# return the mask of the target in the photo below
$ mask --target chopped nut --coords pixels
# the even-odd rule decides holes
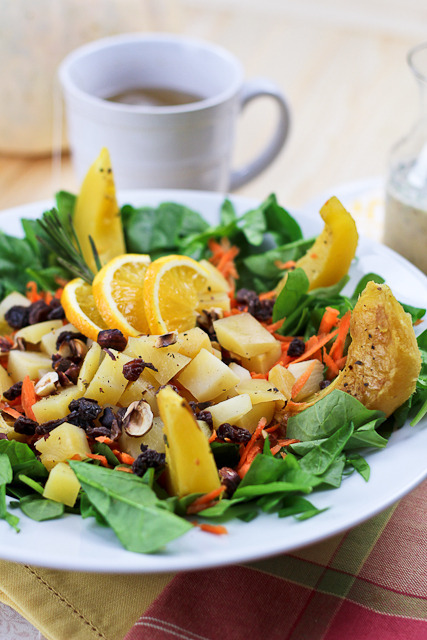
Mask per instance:
[[[176,343],[177,341],[178,332],[179,331],[175,330],[168,333],[162,335],[157,338],[155,345],[156,348],[162,348],[170,346]]]
[[[139,437],[145,434],[151,429],[153,422],[153,413],[150,406],[146,401],[141,400],[132,402],[127,409],[123,419],[123,423],[122,424],[123,428],[128,435],[134,437]]]
[[[44,375],[36,384],[34,388],[35,392],[38,396],[43,397],[47,396],[54,392],[57,384],[59,380],[58,372],[53,371]]]

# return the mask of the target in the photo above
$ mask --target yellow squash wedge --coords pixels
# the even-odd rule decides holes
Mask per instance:
[[[207,437],[200,428],[187,402],[168,385],[159,391],[157,397],[160,416],[164,424],[164,428],[166,451],[166,461],[169,489],[172,494],[180,497],[194,493],[207,493],[220,487],[220,482],[216,464]]]
[[[89,238],[91,236],[96,246],[102,266],[116,256],[126,252],[120,213],[116,197],[114,180],[109,153],[107,149],[103,148],[98,157],[88,171],[83,182],[76,202],[73,219],[76,232],[85,260],[94,273],[97,271]]]

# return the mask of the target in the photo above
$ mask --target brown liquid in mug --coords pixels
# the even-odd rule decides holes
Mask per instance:
[[[165,88],[152,88],[136,87],[104,98],[108,101],[131,105],[159,107],[175,106],[198,102],[204,97],[178,90]]]

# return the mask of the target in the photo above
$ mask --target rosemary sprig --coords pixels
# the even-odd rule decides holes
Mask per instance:
[[[91,284],[95,275],[86,262],[70,215],[66,219],[62,220],[55,208],[43,214],[41,219],[38,220],[38,224],[43,232],[44,236],[36,235],[38,241],[44,245],[51,251],[56,254],[58,262],[76,276],[81,278]],[[94,254],[95,263],[100,269],[100,263],[99,256],[92,238],[90,237],[91,246]]]

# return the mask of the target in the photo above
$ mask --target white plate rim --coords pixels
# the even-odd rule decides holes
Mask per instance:
[[[311,520],[297,522],[289,518],[281,520],[274,515],[262,515],[250,523],[227,523],[228,536],[213,536],[195,529],[169,545],[164,552],[148,555],[131,553],[122,548],[111,531],[76,516],[68,516],[64,519],[40,523],[33,522],[19,512],[21,520],[21,533],[15,534],[4,521],[0,521],[0,557],[7,560],[58,569],[104,573],[156,573],[202,569],[250,561],[293,551],[343,532],[378,514],[413,489],[427,477],[427,469],[422,452],[427,445],[427,422],[425,418],[416,428],[406,426],[391,437],[390,443],[386,449],[367,454],[372,470],[370,483],[366,483],[356,474],[346,478],[341,489],[313,494],[312,501],[319,507],[332,505],[331,509]],[[226,195],[233,201],[240,212],[257,205],[256,199],[218,193],[177,190],[154,189],[119,192],[119,202],[140,206],[169,201],[179,202],[199,210],[204,207],[217,211]],[[421,292],[427,306],[427,279],[418,269],[386,247],[368,239],[361,238],[358,251],[359,259],[357,270],[369,269],[372,259],[385,265],[382,275],[392,267],[393,274],[413,281],[417,295]],[[16,221],[22,217],[36,217],[53,205],[53,200],[45,200],[5,210],[0,214],[0,229],[16,234]],[[295,213],[296,217],[311,234],[322,227],[320,219],[315,223],[311,215]],[[400,300],[422,306],[422,301],[409,292],[404,286]],[[398,483],[393,466],[403,454],[411,463],[402,465]]]

